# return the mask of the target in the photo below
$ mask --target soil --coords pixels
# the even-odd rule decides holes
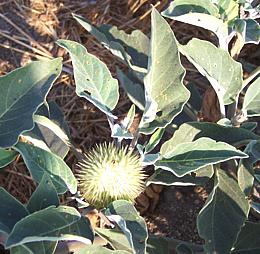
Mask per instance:
[[[106,1],[34,0],[5,0],[0,2],[0,74],[2,75],[33,60],[48,56],[63,56],[66,62],[65,68],[71,68],[70,62],[66,61],[68,57],[63,50],[58,48],[54,43],[57,38],[71,39],[82,43],[87,47],[89,52],[96,55],[107,64],[112,73],[115,74],[115,66],[121,64],[110,53],[101,46],[74,21],[71,16],[72,11],[88,18],[95,24],[112,23],[129,32],[134,29],[141,29],[148,34],[150,27],[149,10],[151,9],[150,5],[154,4],[160,10],[164,9],[168,1],[151,1],[143,0],[139,7],[132,1]],[[149,231],[154,234],[177,238],[181,240],[190,241],[198,243],[202,242],[196,230],[196,218],[208,195],[211,188],[193,187],[165,187],[160,194],[159,203],[153,211],[144,214]],[[79,149],[85,151],[95,144],[110,139],[110,131],[104,115],[88,102],[76,96],[74,82],[71,76],[65,71],[48,96],[48,100],[55,100],[59,105],[65,114],[66,119],[70,127],[72,140]],[[21,201],[26,203],[36,187],[20,158],[0,172],[0,184]],[[201,29],[197,29],[178,22],[170,22],[177,38],[183,42],[187,41],[192,37],[205,38],[215,42],[215,36]],[[241,55],[250,60],[251,64],[256,64],[258,55],[256,46],[244,48]],[[130,103],[122,92],[116,114],[122,116],[128,111]],[[188,72],[187,79],[200,84],[200,88],[203,89],[204,79],[194,72]],[[76,160],[71,152],[66,158],[66,162],[74,169]],[[24,33],[19,31],[18,26]],[[13,22],[15,26],[7,21]]]

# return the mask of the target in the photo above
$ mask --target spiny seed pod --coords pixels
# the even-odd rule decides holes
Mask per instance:
[[[121,148],[116,147],[114,143],[106,143],[99,145],[91,151],[86,154],[84,159],[79,164],[79,168],[77,176],[79,183],[79,190],[82,195],[89,203],[97,208],[105,208],[109,203],[119,199],[124,199],[133,202],[136,197],[144,190],[144,184],[143,180],[145,177],[139,156],[134,151],[128,151],[127,147]]]

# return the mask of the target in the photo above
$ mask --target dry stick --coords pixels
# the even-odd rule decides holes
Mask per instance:
[[[28,48],[37,53],[40,55],[45,56],[47,58],[52,59],[53,57],[47,54],[46,54],[40,50],[37,49],[16,39],[11,36],[10,36],[6,34],[1,31],[0,30],[0,35],[1,35],[17,43],[18,44],[19,44],[27,48]]]
[[[42,46],[30,36],[22,30],[22,29],[12,22],[12,21],[2,14],[0,14],[1,19],[2,18],[11,25],[18,31],[28,39],[36,45],[40,49],[45,53],[51,57],[51,53]]]

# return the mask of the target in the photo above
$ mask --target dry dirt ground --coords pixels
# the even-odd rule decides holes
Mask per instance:
[[[110,130],[103,114],[85,100],[76,97],[73,77],[68,73],[71,68],[71,64],[66,53],[54,43],[59,38],[75,40],[85,45],[89,52],[94,54],[107,64],[112,73],[115,74],[115,66],[121,64],[90,35],[81,28],[72,18],[71,13],[77,13],[83,15],[95,24],[108,23],[116,25],[128,32],[139,28],[149,36],[151,3],[160,11],[166,7],[169,1],[135,0],[105,0],[101,1],[63,0],[0,0],[0,74],[2,75],[33,60],[60,56],[64,58],[65,71],[56,83],[48,96],[48,100],[55,100],[59,105],[64,113],[70,128],[73,143],[82,151],[86,151],[95,144],[110,139]],[[196,216],[203,205],[210,187],[206,190],[200,187],[192,188],[169,187],[163,189],[159,197],[159,202],[154,211],[144,213],[150,232],[157,234],[195,242],[201,242],[196,230]],[[0,184],[20,200],[26,202],[36,187],[20,158],[13,163],[0,173]],[[169,21],[172,26],[177,38],[182,42],[186,42],[194,36],[215,41],[214,35],[202,30],[176,22]],[[255,46],[245,48],[241,54],[242,58],[246,58],[251,63],[256,64],[259,59],[259,52]],[[191,80],[205,92],[205,81],[198,74],[192,66],[188,66],[191,71],[187,72],[186,80]],[[130,104],[125,94],[122,91],[116,114],[122,117],[127,111]],[[65,161],[73,168],[75,167],[76,159],[70,152]],[[212,108],[218,105],[211,105]]]

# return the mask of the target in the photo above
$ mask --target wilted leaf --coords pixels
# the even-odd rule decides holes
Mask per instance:
[[[28,215],[28,211],[26,209],[20,202],[7,192],[4,188],[0,187],[0,201],[1,199],[0,206],[0,232],[5,232],[3,233],[9,234],[12,230],[15,224],[24,217]]]
[[[27,205],[27,210],[31,213],[44,209],[52,205],[58,206],[59,204],[59,199],[55,188],[50,178],[47,174],[44,174],[37,188],[31,196]]]
[[[197,218],[197,225],[199,234],[205,241],[205,249],[206,253],[213,253],[230,254],[231,249],[235,243],[240,230],[248,216],[249,208],[248,202],[234,179],[227,175],[224,171],[219,169],[216,172],[214,187],[207,200],[205,205],[200,212]]]
[[[257,78],[249,87],[246,92],[244,99],[243,106],[242,110],[246,111],[248,116],[252,117],[253,116],[259,116],[260,114],[260,78]]]
[[[74,76],[76,84],[76,92],[78,96],[83,97],[92,103],[97,107],[103,112],[109,116],[115,118],[111,112],[115,107],[117,103],[119,98],[118,85],[118,81],[113,78],[109,70],[105,64],[92,54],[88,53],[85,47],[78,43],[73,41],[65,40],[58,40],[58,45],[66,49],[70,54],[72,61],[74,72]]]
[[[29,64],[24,67],[15,70],[0,78],[0,87],[1,91],[0,98],[0,147],[5,148],[10,147],[16,143],[20,134],[24,132],[32,129],[34,125],[32,117],[40,105],[44,102],[49,91],[53,83],[60,74],[62,63],[60,58],[52,60],[36,61]]]
[[[130,203],[126,201],[122,200],[118,200],[111,203],[108,207],[105,212],[109,219],[113,219],[113,221],[117,223],[120,228],[126,236],[131,247],[134,251],[134,253],[139,254],[146,254],[146,244],[148,236],[147,229],[144,219],[140,216],[134,206]]]
[[[151,134],[158,128],[165,127],[172,122],[173,118],[181,112],[185,103],[189,100],[190,93],[188,90],[183,84],[183,79],[185,74],[185,70],[181,64],[177,43],[171,28],[167,22],[161,16],[155,8],[153,8],[152,15],[152,19],[151,54],[148,65],[148,73],[145,79],[145,95],[146,103],[140,131],[146,134]]]
[[[227,51],[216,47],[211,43],[207,41],[201,40],[194,38],[187,45],[180,47],[182,48],[182,52],[188,59],[198,70],[201,74],[207,78],[211,84],[219,98],[220,108],[223,102],[226,105],[230,104],[236,101],[237,96],[241,90],[243,81],[242,78],[242,65],[234,60],[232,58]]]
[[[161,154],[163,158],[157,161],[155,164],[156,167],[168,170],[176,175],[176,176],[181,177],[187,174],[195,171],[205,166],[237,158],[244,158],[248,157],[246,154],[238,150],[234,147],[226,143],[222,142],[217,142],[209,138],[205,138],[196,139],[196,141],[184,143],[177,145],[173,148],[169,150],[165,149],[162,144]]]
[[[34,212],[18,222],[13,229],[8,238],[6,244],[5,248],[10,248],[28,243],[40,241],[46,241],[69,240],[75,240],[80,241],[87,244],[91,244],[94,238],[92,230],[89,223],[85,218],[81,218],[81,216],[74,207],[70,207],[62,206],[56,207],[52,206],[40,211]]]
[[[44,174],[48,175],[52,181],[56,189],[59,194],[65,193],[68,189],[73,195],[77,190],[77,181],[71,170],[63,160],[58,156],[52,153],[35,146],[25,143],[19,142],[14,148],[21,154],[27,167],[32,175],[35,181],[39,183],[41,180]]]
[[[16,157],[18,153],[16,151],[12,150],[10,150],[0,149],[0,168],[2,168],[11,163]]]

